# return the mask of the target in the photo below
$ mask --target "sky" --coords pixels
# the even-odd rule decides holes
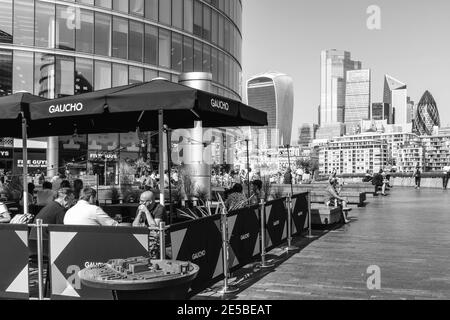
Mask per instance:
[[[384,75],[388,74],[408,85],[408,95],[418,103],[425,90],[429,90],[436,100],[443,126],[450,125],[450,88],[448,79],[450,74],[450,1],[446,0],[263,0],[243,0],[243,83],[253,75],[268,71],[277,71],[290,75],[294,81],[294,97],[293,142],[298,137],[298,126],[304,123],[317,123],[317,108],[320,103],[320,51],[326,49],[336,49],[350,51],[353,60],[362,61],[362,67],[372,69],[372,102],[381,102],[383,97]],[[368,30],[367,21],[371,15],[366,11],[371,4],[380,7],[380,30]]]

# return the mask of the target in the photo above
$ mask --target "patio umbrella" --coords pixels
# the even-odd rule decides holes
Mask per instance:
[[[27,178],[28,174],[27,140],[27,128],[28,130],[27,119],[29,116],[29,105],[34,102],[39,102],[47,100],[45,98],[39,97],[26,92],[20,92],[12,95],[0,97],[0,137],[22,138],[23,142],[23,193],[24,213],[27,214],[28,212]]]
[[[42,134],[55,135],[71,134],[75,131],[80,134],[93,133],[104,133],[129,132],[138,129],[142,131],[160,131],[160,147],[165,148],[162,142],[163,124],[172,129],[187,128],[193,128],[194,121],[203,121],[203,127],[267,126],[267,117],[266,113],[250,107],[238,101],[226,98],[162,79],[155,79],[149,82],[136,84],[69,97],[31,104],[30,113],[33,126],[38,128]],[[160,177],[164,176],[162,170],[162,152],[160,152]],[[161,179],[161,190],[164,190],[164,179]],[[161,197],[162,201],[164,197],[162,193]]]

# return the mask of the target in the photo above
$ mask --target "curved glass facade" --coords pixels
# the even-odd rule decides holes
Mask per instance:
[[[434,127],[436,126],[440,127],[440,118],[439,113],[436,102],[430,92],[426,91],[422,97],[418,105],[417,110],[416,118],[414,123],[415,131],[420,135],[432,135]]]
[[[234,99],[241,100],[241,87],[242,7],[241,0],[132,0],[0,0],[0,95],[6,95],[23,90],[49,98],[82,93],[130,83],[148,81],[158,76],[177,82],[180,73],[196,71],[213,73],[213,92]]]

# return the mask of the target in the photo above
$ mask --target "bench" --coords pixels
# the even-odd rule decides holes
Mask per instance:
[[[351,192],[347,191],[341,191],[340,196],[347,199],[349,205],[356,205],[359,207],[363,207],[365,204],[366,198],[366,194],[364,193]],[[311,203],[319,203],[324,204],[328,199],[328,195],[326,191],[312,190],[311,191]]]
[[[340,207],[331,207],[324,205],[315,204],[311,206],[311,225],[316,227],[319,226],[327,226],[342,223],[343,221],[343,215],[342,211]]]

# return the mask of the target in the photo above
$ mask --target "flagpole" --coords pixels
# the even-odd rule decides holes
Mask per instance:
[[[24,112],[21,112],[22,118],[22,132],[23,150],[22,148],[23,154],[23,212],[24,214],[28,214],[28,204],[29,206],[28,199],[28,165],[27,144],[27,120],[26,120]]]

